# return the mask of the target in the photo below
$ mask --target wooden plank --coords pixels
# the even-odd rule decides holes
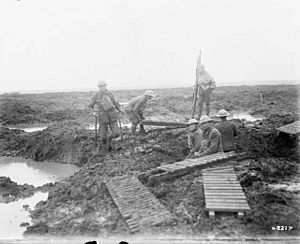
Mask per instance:
[[[207,202],[206,207],[207,209],[214,210],[226,210],[224,211],[229,210],[237,210],[235,211],[244,210],[250,210],[249,206],[245,204],[244,205],[242,204],[228,204],[224,205],[216,204],[209,203],[209,205]]]
[[[240,186],[240,184],[236,181],[222,181],[224,182],[220,181],[219,182],[213,181],[205,181],[204,184],[206,186],[232,186],[230,185],[235,186]]]
[[[232,192],[226,193],[220,193],[216,194],[215,192],[205,192],[205,197],[210,196],[214,196],[214,198],[218,197],[219,196],[226,196],[227,198],[231,198],[237,196],[241,198],[245,199],[244,194],[240,192],[235,192],[237,193]]]
[[[205,200],[214,199],[220,199],[224,200],[229,199],[227,200],[234,199],[241,200],[245,200],[245,197],[242,195],[227,195],[229,196],[223,195],[205,195]]]
[[[248,204],[247,200],[245,199],[228,199],[212,198],[208,198],[210,199],[205,199],[206,201],[204,202],[209,203],[221,203],[219,204],[226,203],[243,203]]]
[[[213,211],[226,212],[244,212],[242,211],[247,212],[251,210],[252,209],[243,209],[227,208],[205,208],[209,211]]]
[[[210,186],[206,185],[205,188],[207,190],[235,190],[237,189],[242,190],[241,186],[232,186],[234,185],[227,186]]]

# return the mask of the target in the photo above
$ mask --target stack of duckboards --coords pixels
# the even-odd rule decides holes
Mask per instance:
[[[214,168],[202,170],[203,182],[206,208],[209,212],[209,218],[215,218],[215,212],[237,212],[239,217],[244,216],[244,213],[250,210],[247,200],[235,173],[234,169],[231,167],[221,167],[217,168]]]

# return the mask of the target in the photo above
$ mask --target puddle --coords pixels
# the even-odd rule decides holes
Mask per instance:
[[[124,127],[131,127],[131,123],[121,123],[121,126]],[[93,124],[94,125],[90,125],[86,128],[89,130],[95,130],[95,125]],[[99,127],[98,128],[99,130]]]
[[[27,126],[29,127],[21,126],[17,126],[13,127],[7,127],[10,129],[17,129],[24,130],[26,132],[31,133],[29,132],[41,131],[47,128],[47,126],[37,126],[31,127]]]
[[[23,239],[23,233],[26,229],[26,227],[20,227],[20,224],[26,222],[31,223],[31,219],[28,212],[23,208],[23,205],[28,205],[32,210],[38,202],[42,200],[46,200],[48,196],[48,193],[37,192],[31,197],[25,199],[21,199],[15,202],[12,202],[8,204],[0,203],[0,239]]]
[[[264,119],[264,117],[260,117],[256,116],[255,117],[246,112],[236,112],[232,114],[229,118],[230,119],[238,119],[243,120],[243,119],[247,121],[252,122],[258,121]]]
[[[41,186],[47,183],[58,181],[76,173],[79,169],[77,166],[69,164],[65,164],[45,162],[36,162],[28,159],[13,157],[0,157],[0,176],[10,177],[11,179],[19,184],[23,184],[27,183],[36,187]],[[22,206],[27,204],[32,210],[39,201],[47,199],[48,193],[37,192],[32,197],[5,204],[0,202],[0,239],[22,239],[23,237],[22,233],[25,231],[25,227],[20,227],[20,223],[26,222],[30,223],[29,213],[24,210]]]
[[[36,162],[32,160],[22,158],[12,157],[0,157],[0,176],[10,177],[12,181],[14,181],[19,184],[23,184],[27,183],[35,186],[35,187],[43,185],[47,183],[58,181],[71,175],[80,170],[77,166],[70,164],[64,164],[48,162]]]

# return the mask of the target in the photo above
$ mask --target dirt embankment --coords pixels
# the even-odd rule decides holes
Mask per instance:
[[[35,192],[40,191],[45,192],[50,190],[54,185],[53,183],[49,183],[39,187],[35,187],[32,185],[27,184],[19,185],[8,177],[1,177],[0,175],[0,203],[7,203],[32,196]]]
[[[272,226],[285,224],[294,227],[292,232],[279,234],[296,234],[299,228],[296,222],[300,216],[297,201],[297,192],[291,192],[283,190],[274,191],[269,187],[269,183],[279,183],[292,177],[297,177],[299,164],[295,161],[297,144],[286,138],[291,148],[282,153],[281,158],[274,158],[278,153],[279,144],[275,144],[265,147],[265,140],[277,142],[278,134],[269,128],[280,126],[287,122],[291,122],[296,118],[289,115],[263,121],[255,130],[244,127],[240,121],[235,121],[240,129],[240,150],[247,150],[253,159],[240,162],[232,161],[225,164],[235,166],[253,212],[244,219],[240,220],[231,215],[224,215],[214,220],[209,220],[204,209],[204,199],[201,178],[201,170],[172,181],[148,186],[155,195],[176,217],[177,226],[163,226],[150,228],[149,233],[162,233],[208,235],[222,236],[269,235],[273,234]],[[74,175],[61,182],[50,191],[48,200],[38,204],[35,210],[31,212],[34,224],[27,228],[26,234],[93,235],[109,236],[128,233],[126,226],[111,199],[104,183],[105,178],[127,174],[133,174],[151,169],[165,163],[172,163],[184,159],[188,153],[185,130],[180,129],[172,131],[154,130],[146,135],[131,139],[124,135],[125,140],[119,144],[120,148],[108,155],[90,154],[93,148],[92,140],[85,146],[89,154],[88,159],[82,165],[82,169]],[[186,188],[194,179],[195,183],[185,192]],[[88,142],[78,140],[78,144],[84,144]],[[79,133],[74,129],[72,133]]]

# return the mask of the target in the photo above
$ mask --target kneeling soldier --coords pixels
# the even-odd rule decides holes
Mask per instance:
[[[95,105],[97,105],[98,113],[99,129],[102,143],[104,150],[111,150],[111,145],[110,143],[112,138],[116,138],[120,136],[120,133],[117,121],[118,119],[118,112],[121,112],[120,105],[116,100],[111,92],[106,89],[107,85],[106,81],[98,81],[98,85],[99,90],[93,97],[88,107],[93,109]],[[108,138],[108,126],[113,134]]]
[[[198,126],[199,122],[195,119],[190,119],[188,122],[189,127],[188,128],[188,146],[190,150],[190,155],[197,156],[200,150],[201,150],[202,137],[202,131]]]
[[[221,140],[221,135],[219,131],[215,128],[213,126],[213,121],[209,116],[205,115],[203,115],[199,121],[200,125],[200,129],[201,128],[203,132],[203,136],[204,140],[202,142],[202,149],[200,155],[199,153],[199,157],[212,154],[219,152],[223,152],[223,150]]]

